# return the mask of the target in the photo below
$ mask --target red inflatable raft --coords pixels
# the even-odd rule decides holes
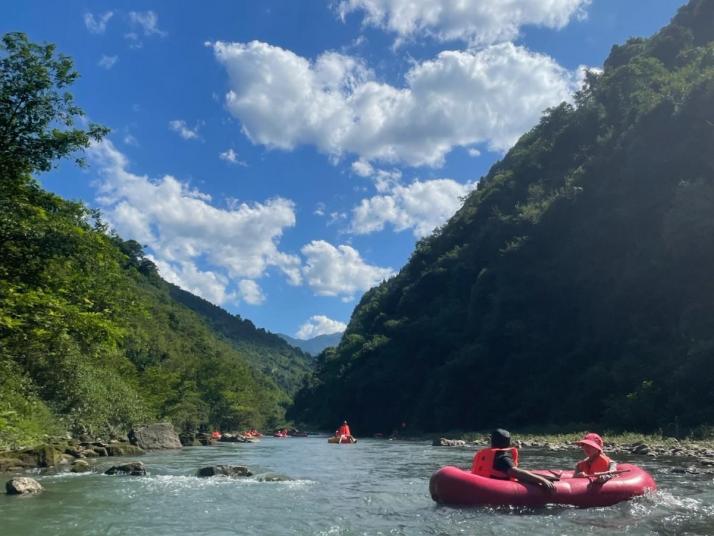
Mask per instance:
[[[595,479],[581,478],[572,478],[573,471],[556,472],[560,477],[559,481],[554,482],[555,492],[551,494],[538,486],[515,481],[486,478],[452,466],[443,467],[432,475],[429,487],[432,499],[439,503],[451,505],[490,505],[494,506],[506,505],[538,507],[547,504],[566,504],[581,507],[594,507],[609,506],[656,489],[656,485],[652,477],[645,471],[637,466],[628,464],[618,464],[617,469],[622,472],[603,484],[597,483]],[[553,471],[533,471],[538,474],[553,476]]]

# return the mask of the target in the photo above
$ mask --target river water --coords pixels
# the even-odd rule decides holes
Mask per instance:
[[[241,534],[268,535],[534,535],[626,534],[637,535],[714,535],[714,478],[669,473],[676,460],[644,458],[616,460],[637,462],[651,472],[660,487],[656,493],[608,508],[581,509],[557,506],[540,509],[455,508],[436,505],[428,495],[429,476],[442,465],[470,466],[473,449],[436,447],[424,442],[365,439],[354,445],[329,445],[324,437],[279,439],[267,438],[255,444],[224,444],[153,453],[141,457],[150,474],[146,477],[106,476],[100,473],[35,475],[46,491],[35,497],[0,496],[0,535],[82,536],[87,535],[208,535],[217,536]],[[295,480],[282,482],[261,482],[254,478],[235,480],[223,478],[197,478],[193,476],[199,467],[217,464],[244,464],[256,473],[281,473]],[[522,449],[521,466],[533,468],[570,468],[577,457],[577,451],[556,452]],[[123,459],[115,458],[98,458],[97,471],[103,470]]]

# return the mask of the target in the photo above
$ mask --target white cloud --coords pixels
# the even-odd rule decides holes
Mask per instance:
[[[477,149],[475,148],[469,148],[468,151],[468,155],[472,157],[476,157],[480,156],[481,152]]]
[[[184,120],[175,119],[177,120],[172,120],[168,123],[169,129],[179,134],[184,140],[198,139],[199,136],[198,132],[199,128],[198,123],[194,128],[190,128]]]
[[[356,234],[367,234],[382,230],[386,224],[391,224],[396,232],[411,228],[415,237],[419,238],[430,234],[434,229],[448,220],[462,204],[462,199],[475,187],[474,183],[462,184],[450,179],[436,179],[425,181],[415,181],[408,186],[395,185],[387,194],[361,200],[360,204],[352,210],[352,218],[350,231]]]
[[[567,25],[571,20],[584,18],[591,0],[453,0],[342,0],[337,6],[338,13],[343,20],[350,12],[363,11],[365,24],[385,29],[398,35],[400,39],[407,39],[422,35],[427,35],[439,40],[463,40],[472,45],[485,45],[516,39],[521,26],[530,25],[559,29]]]
[[[239,282],[238,286],[241,298],[247,303],[253,305],[260,305],[265,301],[265,297],[259,285],[254,280],[244,279]]]
[[[213,271],[200,271],[192,261],[177,261],[169,262],[150,256],[146,256],[155,263],[162,277],[172,283],[215,304],[221,305],[238,302],[238,295],[234,292],[228,292],[229,280],[223,275]]]
[[[118,56],[116,55],[112,56],[102,55],[98,63],[98,66],[102,67],[108,70],[114,66],[118,60]]]
[[[307,340],[318,336],[344,332],[347,326],[345,323],[337,321],[323,315],[313,315],[300,327],[296,334],[297,339]]]
[[[88,12],[84,14],[83,19],[86,27],[90,33],[101,34],[105,32],[107,24],[112,17],[114,13],[112,11],[108,11],[103,14],[96,16]]]
[[[436,166],[441,165],[446,154],[455,147],[485,143],[491,150],[506,151],[527,130],[537,122],[543,110],[568,99],[579,86],[582,72],[566,70],[549,57],[509,43],[494,45],[482,50],[443,51],[432,60],[416,64],[406,73],[404,87],[396,87],[376,81],[372,72],[358,59],[332,52],[324,53],[312,62],[287,50],[261,42],[211,44],[217,59],[228,71],[231,89],[226,96],[226,105],[231,114],[241,121],[243,132],[255,143],[291,151],[298,144],[312,144],[335,160],[349,153],[356,154],[361,160]]]
[[[397,168],[390,171],[374,168],[369,162],[360,159],[352,163],[352,171],[356,174],[362,177],[369,177],[373,179],[378,192],[385,192],[389,190],[399,183],[402,173]]]
[[[231,164],[245,166],[247,165],[245,162],[238,159],[238,155],[231,147],[225,151],[219,154],[219,158]]]
[[[300,258],[279,251],[278,244],[285,229],[294,226],[296,221],[293,202],[283,198],[272,198],[263,203],[236,203],[224,210],[211,204],[211,196],[192,188],[169,175],[154,180],[128,171],[128,160],[108,139],[90,147],[89,154],[98,167],[101,178],[96,185],[98,192],[97,199],[108,222],[126,239],[132,238],[149,247],[163,275],[184,288],[193,290],[217,304],[240,298],[251,304],[262,300],[262,293],[256,283],[240,281],[237,290],[231,290],[232,280],[239,279],[248,280],[261,278],[271,266],[281,270],[291,284],[301,284]]]
[[[138,12],[132,11],[129,14],[129,20],[132,26],[140,28],[145,36],[157,35],[163,38],[168,33],[158,28],[158,15],[153,11]]]
[[[305,258],[305,263],[302,269],[302,274],[305,282],[316,294],[326,296],[339,296],[345,301],[350,301],[357,293],[366,291],[383,280],[392,276],[395,272],[390,268],[384,268],[367,264],[361,257],[358,251],[347,245],[334,246],[323,240],[315,240],[304,246],[301,251]]]

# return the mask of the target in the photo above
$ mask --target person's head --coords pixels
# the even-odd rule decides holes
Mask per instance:
[[[506,448],[510,447],[511,443],[511,438],[510,434],[507,430],[503,429],[495,429],[491,434],[490,441],[491,439],[491,448]]]
[[[603,450],[603,442],[602,437],[595,433],[587,433],[582,439],[576,442],[576,444],[580,445],[583,450],[588,457],[592,457],[602,452]]]
[[[348,424],[346,420],[344,420],[342,424],[345,425],[347,425]]]

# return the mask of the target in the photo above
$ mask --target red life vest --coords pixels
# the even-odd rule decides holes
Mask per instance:
[[[342,425],[341,425],[338,431],[339,431],[339,435],[351,436],[351,432],[349,426],[345,424],[344,424]]]
[[[587,474],[590,474],[608,471],[611,461],[608,457],[601,452],[591,461],[587,459],[581,461],[576,464],[576,472],[583,472]]]
[[[518,448],[510,447],[512,448],[485,448],[478,451],[474,457],[471,472],[477,475],[490,478],[505,479],[511,478],[505,473],[498,470],[493,467],[496,454],[502,451],[510,451],[516,468],[518,465]]]

